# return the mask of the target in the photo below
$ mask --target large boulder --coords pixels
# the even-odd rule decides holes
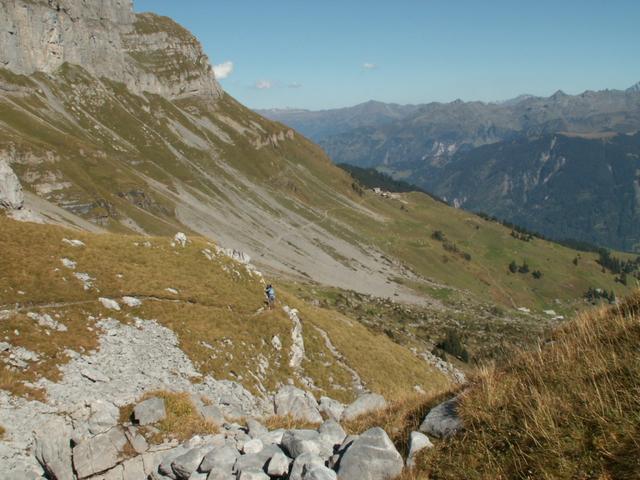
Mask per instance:
[[[302,480],[305,470],[309,470],[315,466],[324,466],[325,464],[324,460],[316,454],[312,453],[303,453],[294,460],[290,473],[289,480]]]
[[[387,405],[386,400],[380,395],[371,393],[369,394],[365,394],[361,396],[345,409],[341,418],[342,421],[349,421],[361,416],[367,414],[384,409]]]
[[[321,396],[319,404],[319,410],[327,419],[331,419],[339,422],[345,409],[345,405],[338,401],[325,396]]]
[[[80,443],[73,448],[73,464],[79,480],[83,479],[95,474],[109,470],[118,464],[124,459],[123,450],[127,443],[127,439],[122,429],[116,427],[104,433],[91,438]]]
[[[6,160],[0,158],[0,208],[11,209],[21,209],[24,203],[24,199],[22,187],[17,176]]]
[[[406,463],[407,467],[411,468],[415,467],[415,460],[417,453],[426,448],[431,448],[434,446],[426,435],[420,432],[411,432],[409,446],[410,447],[408,457]]]
[[[262,450],[264,446],[262,441],[258,438],[254,438],[245,442],[241,451],[245,454],[254,454],[258,453]]]
[[[263,472],[258,470],[246,470],[241,472],[238,476],[238,480],[270,480],[269,476]]]
[[[72,453],[70,443],[72,435],[71,427],[65,423],[63,419],[59,417],[54,417],[35,432],[35,456],[49,477],[58,480],[73,480],[74,477],[72,467]]]
[[[171,465],[171,467],[177,479],[182,480],[188,480],[192,473],[196,471],[196,470],[203,460],[204,457],[207,452],[208,448],[203,446],[193,448],[174,459]]]
[[[158,397],[153,397],[136,405],[133,412],[133,417],[136,423],[140,425],[149,425],[160,421],[166,418],[165,400]]]
[[[462,421],[458,415],[457,410],[459,401],[458,396],[440,404],[429,411],[419,429],[422,432],[438,438],[448,438],[454,435],[463,429],[463,425]]]
[[[337,421],[333,420],[327,420],[319,427],[318,431],[320,435],[322,442],[331,445],[332,448],[337,445],[343,444],[342,443],[347,436],[345,431]]]
[[[284,477],[289,471],[289,467],[292,461],[282,452],[276,452],[271,458],[268,463],[267,468],[267,474],[272,477]]]
[[[229,445],[225,445],[220,447],[215,448],[205,455],[200,465],[199,470],[202,472],[211,472],[214,468],[220,471],[231,473],[236,461],[240,454],[237,449]]]
[[[235,469],[239,474],[245,471],[265,471],[269,462],[274,455],[283,451],[276,445],[265,445],[263,449],[256,453],[242,455],[236,460]]]
[[[302,479],[305,480],[337,480],[337,475],[335,471],[328,468],[329,467],[319,465],[315,465],[307,469],[305,468]]]
[[[319,432],[315,430],[292,430],[286,431],[283,436],[281,445],[291,458],[296,458],[304,453],[310,453],[318,455],[323,458],[328,458],[333,452],[333,446],[332,441],[327,438],[323,438]]]
[[[296,420],[314,423],[321,423],[323,419],[318,408],[318,404],[312,394],[292,386],[285,386],[278,391],[274,398],[274,406],[276,415],[281,416],[290,416]]]
[[[337,472],[340,480],[387,480],[395,478],[402,472],[404,464],[402,457],[384,430],[378,427],[366,431],[355,440],[348,447],[340,459]]]

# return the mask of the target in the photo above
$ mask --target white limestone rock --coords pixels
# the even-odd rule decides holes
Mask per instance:
[[[24,198],[21,184],[17,176],[9,164],[4,158],[0,158],[0,208],[12,210],[17,210],[22,208],[24,204]],[[3,22],[0,19],[0,24]]]

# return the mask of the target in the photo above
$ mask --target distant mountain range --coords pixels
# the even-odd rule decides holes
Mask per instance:
[[[609,192],[610,182],[597,172],[621,166],[625,159],[638,153],[619,146],[637,142],[634,134],[640,130],[640,82],[625,90],[586,91],[577,95],[568,95],[560,90],[549,97],[522,95],[507,101],[490,103],[457,101],[403,106],[372,101],[349,108],[313,112],[301,110],[266,110],[259,113],[295,128],[319,143],[336,163],[345,163],[361,167],[373,167],[439,195],[464,208],[478,210],[539,229],[543,233],[556,238],[568,236],[617,248],[640,249],[640,232],[610,223],[610,218],[632,219],[640,212],[640,192],[633,201],[620,203],[619,190]],[[589,192],[588,199],[581,200],[580,205],[598,218],[595,225],[590,221],[579,221],[571,228],[563,222],[563,211],[571,211],[571,196],[564,205],[559,198],[551,196],[531,211],[529,184],[523,179],[537,175],[523,159],[520,163],[514,159],[542,153],[542,145],[550,147],[553,137],[560,152],[552,148],[543,155],[557,156],[558,177],[554,179],[554,187],[568,194],[575,193],[572,175],[581,175],[582,188]],[[522,186],[493,191],[501,182],[495,177],[505,165],[509,166],[509,181],[522,180]],[[629,175],[616,180],[625,192],[640,191],[632,161]],[[541,195],[548,186],[544,184],[535,186]],[[596,152],[606,152],[607,157],[595,158]],[[557,213],[549,217],[548,208]]]

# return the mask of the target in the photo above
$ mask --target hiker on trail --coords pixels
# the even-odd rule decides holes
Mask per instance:
[[[276,297],[275,296],[275,290],[271,284],[268,284],[265,290],[265,293],[269,309],[270,309],[274,308],[275,304]]]

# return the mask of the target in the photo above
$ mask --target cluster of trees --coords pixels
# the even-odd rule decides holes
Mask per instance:
[[[612,291],[608,292],[602,289],[590,287],[584,295],[584,298],[588,300],[590,303],[595,304],[602,300],[606,301],[611,304],[615,304],[617,300],[616,299],[616,294]]]
[[[530,272],[530,268],[526,260],[523,260],[523,263],[519,266],[516,261],[512,260],[508,267],[510,272],[513,273],[527,274]],[[536,279],[540,279],[543,275],[540,270],[535,270],[531,272],[532,276]]]
[[[598,263],[602,266],[603,272],[607,270],[618,276],[614,279],[618,282],[626,286],[628,283],[628,276],[631,275],[640,281],[640,256],[633,260],[630,259],[624,260],[611,254],[610,250],[604,249],[598,249],[599,256]]]
[[[395,179],[388,175],[378,171],[374,168],[363,168],[347,164],[338,164],[337,166],[346,171],[350,174],[360,188],[364,187],[369,189],[378,188],[392,192],[421,192],[442,203],[449,204],[440,198],[421,188],[407,182]],[[358,193],[356,189],[352,183],[352,188]]]
[[[480,217],[488,221],[500,224],[513,230],[511,234],[514,238],[525,241],[529,241],[534,238],[536,238],[559,244],[572,249],[585,252],[591,252],[596,253],[603,248],[585,241],[570,239],[556,239],[550,238],[538,232],[533,231],[513,223],[482,212],[474,212]]]
[[[537,232],[526,229],[526,228],[508,221],[501,219],[483,212],[476,212],[477,215],[485,220],[500,224],[508,228],[512,229],[511,235],[515,238],[523,240],[522,239],[529,238],[524,241],[529,241],[534,238],[540,238],[538,239],[548,240],[545,236]]]
[[[530,242],[533,238],[534,236],[530,233],[522,233],[516,230],[517,229],[512,229],[511,233],[510,235],[514,238],[521,241]]]
[[[435,230],[432,235],[432,238],[442,243],[443,248],[448,252],[459,256],[467,261],[471,261],[471,255],[467,252],[460,250],[456,244],[448,240],[443,232],[439,230]]]
[[[634,260],[628,259],[626,261],[612,255],[610,251],[606,249],[598,249],[599,256],[598,263],[604,268],[615,274],[632,274],[640,270],[640,256]]]
[[[436,355],[446,360],[446,354],[449,354],[462,361],[468,364],[470,357],[468,352],[465,348],[458,332],[454,330],[448,330],[445,338],[437,344],[433,352]]]

